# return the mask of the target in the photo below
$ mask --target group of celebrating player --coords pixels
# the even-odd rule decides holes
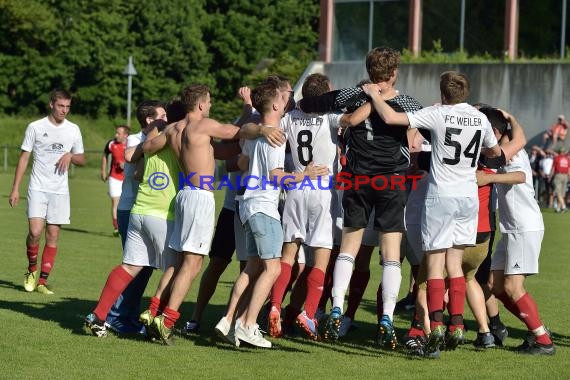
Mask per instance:
[[[355,261],[367,269],[373,246],[380,245],[383,272],[378,294],[378,343],[393,350],[397,345],[393,317],[402,277],[401,261],[405,255],[411,263],[417,290],[416,313],[403,343],[413,354],[438,358],[442,349],[453,349],[464,341],[463,313],[466,297],[479,326],[475,347],[486,348],[502,343],[507,334],[499,316],[496,298],[528,327],[529,335],[517,350],[529,354],[554,354],[555,348],[539,317],[536,304],[524,287],[525,276],[538,273],[538,260],[544,229],[541,213],[534,198],[530,165],[524,148],[525,134],[514,116],[486,105],[468,105],[469,81],[465,75],[451,70],[440,75],[441,104],[424,108],[412,97],[400,94],[395,88],[400,54],[391,48],[375,48],[365,57],[369,80],[351,88],[334,91],[326,75],[312,73],[302,85],[303,99],[295,105],[288,80],[273,75],[252,89],[244,87],[238,92],[244,101],[244,114],[233,124],[221,124],[209,117],[210,91],[204,84],[185,87],[179,101],[166,106],[154,101],[142,102],[136,112],[143,131],[127,138],[125,177],[116,224],[123,240],[123,262],[111,271],[95,309],[84,319],[87,331],[102,338],[109,328],[119,332],[144,331],[151,338],[170,344],[179,309],[202,266],[204,256],[210,254],[210,262],[203,275],[194,313],[182,330],[183,335],[198,332],[202,314],[235,250],[242,269],[233,287],[226,310],[214,330],[233,345],[247,344],[269,348],[273,344],[261,333],[258,322],[260,314],[272,338],[280,338],[295,323],[313,340],[335,340],[346,333],[370,275],[357,266],[353,273]],[[214,176],[215,159],[226,160],[226,167],[235,182],[235,173],[247,174],[247,183],[235,183],[237,191],[228,190],[216,227],[213,192],[201,187],[200,177]],[[139,314],[140,300],[154,267],[164,272],[146,310]],[[502,236],[492,257],[494,221],[492,194],[496,194]],[[319,319],[318,311],[331,296],[332,306],[329,315]],[[167,186],[157,189],[153,178],[159,172],[168,180]],[[293,282],[290,304],[282,314],[283,298]],[[485,279],[475,282],[475,273],[486,257],[490,262],[480,270]],[[345,296],[350,286],[349,305],[353,312],[343,314]],[[287,187],[287,191],[267,184],[268,178]],[[446,327],[443,319],[446,305],[450,316]],[[334,182],[341,173],[345,187]],[[187,183],[178,183],[182,173]]]

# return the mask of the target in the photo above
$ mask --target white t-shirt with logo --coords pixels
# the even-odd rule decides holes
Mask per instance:
[[[279,168],[283,169],[284,165],[285,151],[285,145],[278,147],[272,147],[263,136],[254,140],[246,140],[241,152],[249,157],[249,170],[246,177],[242,177],[242,182],[248,185],[239,203],[239,212],[242,223],[245,223],[253,214],[261,212],[277,220],[280,220],[280,215],[278,211],[279,196],[281,189],[278,182],[271,177],[270,171]]]
[[[535,231],[543,231],[544,227],[543,218],[536,200],[532,180],[532,172],[527,153],[522,149],[502,168],[498,170],[498,173],[509,173],[521,171],[525,173],[526,179],[525,183],[513,185],[501,184],[496,184],[498,199],[498,204],[500,227],[501,233],[515,233]]]
[[[84,150],[81,133],[79,127],[75,124],[65,119],[61,124],[57,126],[51,123],[47,117],[29,124],[26,130],[24,140],[21,146],[21,150],[33,153],[33,163],[29,186],[29,189],[39,191],[58,194],[69,194],[68,181],[68,171],[61,174],[57,172],[56,164],[63,155],[69,152],[73,154],[83,154]]]
[[[136,196],[138,192],[139,182],[133,178],[137,164],[133,163],[125,162],[124,167],[124,173],[125,177],[122,186],[122,191],[118,206],[118,210],[131,210],[136,200]],[[126,149],[135,147],[146,140],[146,136],[141,131],[139,132],[128,136]]]
[[[431,166],[428,183],[427,197],[477,197],[476,169],[479,156],[482,147],[489,148],[498,144],[491,125],[486,116],[470,105],[465,103],[454,105],[439,105],[424,108],[413,113],[407,113],[411,128],[422,128],[430,130],[432,137],[432,149]]]

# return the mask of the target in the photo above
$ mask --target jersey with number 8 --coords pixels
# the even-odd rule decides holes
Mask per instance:
[[[411,128],[422,128],[430,130],[432,138],[432,154],[427,196],[452,197],[477,197],[477,186],[475,174],[477,167],[477,161],[482,147],[489,148],[495,146],[497,142],[487,117],[466,102],[454,105],[442,105],[427,107],[414,113],[407,113]]]
[[[300,110],[293,110],[284,116],[281,121],[281,126],[287,135],[291,150],[295,172],[303,172],[306,166],[313,161],[315,165],[325,165],[329,167],[329,174],[337,173],[336,161],[337,163],[337,134],[335,129],[339,127],[339,124],[342,114],[311,114],[305,113]]]

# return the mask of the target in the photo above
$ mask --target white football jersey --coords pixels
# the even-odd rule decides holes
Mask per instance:
[[[432,138],[432,153],[427,196],[452,197],[477,197],[476,171],[478,158],[482,147],[489,148],[495,146],[497,142],[491,126],[486,116],[470,105],[465,103],[453,105],[442,105],[427,107],[412,113],[407,113],[411,128],[422,128],[430,130]]]
[[[525,183],[513,185],[501,184],[496,184],[498,199],[498,209],[499,213],[500,229],[502,233],[514,233],[536,231],[544,231],[543,218],[536,200],[532,179],[532,172],[527,153],[522,149],[509,161],[507,165],[497,171],[500,173],[508,173],[520,171],[525,173],[526,179]]]
[[[30,189],[44,192],[60,194],[69,194],[68,181],[68,171],[60,175],[56,169],[56,164],[63,155],[69,152],[73,154],[80,154],[84,153],[84,149],[81,134],[78,126],[68,120],[64,120],[61,124],[57,126],[51,123],[47,117],[46,117],[29,124],[26,130],[24,140],[21,146],[21,150],[33,153],[33,163],[29,187]]]
[[[279,195],[281,191],[280,183],[270,176],[270,170],[284,168],[285,145],[278,147],[272,147],[263,136],[254,140],[247,140],[243,146],[242,153],[249,157],[249,169],[247,175],[241,178],[241,184],[245,185],[246,189],[239,203],[239,212],[242,223],[244,223],[254,214],[260,212],[280,221],[280,215],[278,211]]]
[[[122,190],[118,206],[118,210],[131,210],[135,202],[140,182],[133,177],[134,176],[137,164],[135,163],[125,162],[124,167],[124,171],[125,177],[122,186]],[[127,139],[127,149],[130,148],[135,147],[146,140],[146,136],[141,132],[129,135]]]
[[[312,161],[315,165],[328,166],[330,175],[334,175],[338,172],[337,131],[340,125],[340,120],[343,114],[342,113],[314,114],[305,113],[299,109],[295,109],[284,116],[281,120],[281,127],[286,133],[291,150],[294,167],[294,171],[299,173],[304,171],[306,166]]]

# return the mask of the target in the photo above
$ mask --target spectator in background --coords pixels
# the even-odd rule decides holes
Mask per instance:
[[[564,143],[567,135],[567,130],[569,126],[563,114],[557,115],[557,122],[552,125],[545,133],[543,136],[543,147],[547,148],[551,147],[555,149],[557,147],[557,143],[560,142]]]
[[[553,180],[552,180],[557,199],[557,203],[556,212],[564,213],[567,211],[566,204],[566,194],[568,181],[569,165],[569,159],[565,147],[558,148],[558,156],[557,154],[553,161],[552,173],[551,173]]]
[[[125,176],[124,170],[125,164],[125,151],[130,130],[129,126],[125,125],[120,125],[115,127],[115,135],[114,139],[108,141],[105,146],[101,161],[101,180],[108,183],[109,192],[108,193],[111,199],[113,231],[113,236],[119,236],[119,232],[117,220],[117,208],[122,190],[122,186]],[[110,166],[108,160],[109,154],[111,157]]]
[[[544,201],[547,205],[547,208],[553,208],[553,198],[552,175],[551,176],[554,157],[554,153],[550,150],[545,150],[543,157],[540,161],[539,166],[539,170],[542,182],[542,187],[544,190]]]

